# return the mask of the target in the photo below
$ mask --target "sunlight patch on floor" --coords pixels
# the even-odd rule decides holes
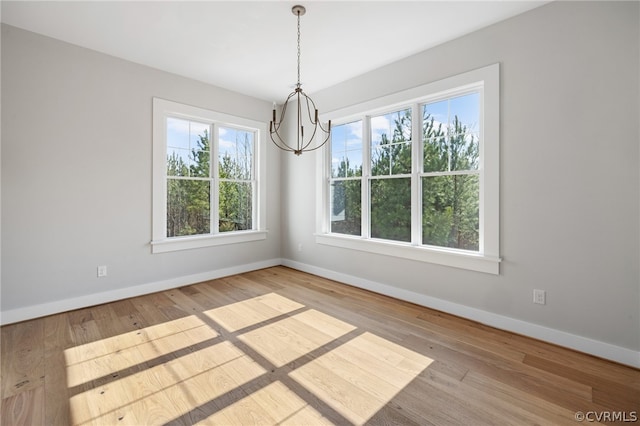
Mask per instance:
[[[165,337],[206,325],[201,319],[194,315],[189,316],[136,330],[111,337],[101,339],[94,342],[83,344],[68,348],[64,352],[67,367],[80,362],[85,362],[91,359],[106,355]]]
[[[101,378],[116,378],[113,372],[122,371],[189,347],[196,344],[218,337],[217,333],[208,326],[205,325],[162,337],[120,350],[93,358],[89,357],[88,361],[77,362],[67,367],[67,381],[68,387],[72,387]]]
[[[192,353],[149,368],[144,365],[139,366],[140,371],[117,380],[110,381],[101,385],[97,383],[90,389],[73,396],[69,401],[74,424],[113,424],[124,421],[120,424],[157,424],[174,419],[235,389],[243,384],[260,376],[267,371],[229,342],[223,342]]]
[[[242,399],[210,416],[197,424],[201,426],[208,425],[227,425],[260,424],[289,425],[293,426],[302,425],[331,425],[332,423],[310,405],[279,381],[275,381]]]
[[[303,305],[274,293],[271,293],[206,311],[203,313],[225,328],[228,332],[235,332],[244,328],[258,324],[304,307]]]
[[[308,310],[243,334],[238,339],[245,343],[276,366],[279,367],[306,355],[355,329],[355,327],[315,310]]]
[[[73,425],[120,424],[166,424],[172,422],[207,424],[331,424],[318,410],[330,407],[335,415],[356,424],[365,423],[427,367],[432,360],[371,333],[361,331],[351,324],[276,294],[272,293],[203,312],[206,318],[201,319],[193,315],[78,346],[65,350],[68,386],[74,393],[69,402]],[[217,325],[231,333],[230,340],[216,332]]]
[[[364,333],[306,364],[290,373],[291,377],[350,421],[356,424],[363,424],[383,407],[429,365],[433,360],[370,333]]]

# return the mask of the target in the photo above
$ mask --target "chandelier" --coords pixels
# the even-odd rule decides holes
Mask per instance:
[[[282,107],[279,122],[277,119],[275,102],[274,104],[272,120],[270,123],[270,135],[271,139],[276,146],[282,150],[292,152],[297,155],[320,148],[329,140],[331,132],[331,122],[329,119],[326,130],[319,121],[318,110],[313,101],[302,89],[300,79],[300,16],[304,15],[306,11],[305,7],[297,5],[292,8],[292,13],[297,16],[297,83],[294,91],[290,93]],[[280,128],[284,121],[288,105],[291,100],[295,100],[297,104],[297,113],[296,115],[297,125],[295,141],[285,142],[285,140],[279,132]],[[305,134],[304,122],[306,122],[310,125]],[[316,133],[320,133],[318,135],[320,142],[315,142]]]

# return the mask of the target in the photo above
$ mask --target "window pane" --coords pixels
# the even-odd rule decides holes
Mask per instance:
[[[190,175],[194,177],[210,177],[210,146],[209,133],[207,129],[204,129],[204,132],[199,134],[193,138],[193,142],[191,152]]]
[[[449,100],[443,100],[441,101],[425,104],[423,110],[423,123],[425,139],[432,137],[443,136],[447,134],[447,132],[449,121]],[[426,123],[430,123],[430,125],[426,127]]]
[[[391,163],[391,175],[402,174],[406,174],[411,173],[411,165],[412,161],[411,156],[411,143],[410,142],[406,143],[389,145],[389,151]]]
[[[383,146],[377,146],[371,150],[371,173],[373,176],[390,175],[391,173],[391,155],[387,147]]]
[[[255,136],[253,132],[229,128],[221,127],[219,130],[219,145],[218,149],[219,153],[219,178],[242,179],[248,180],[252,179],[252,168],[254,140]]]
[[[167,236],[172,237],[189,235],[206,234],[210,233],[210,185],[208,181],[184,179],[167,179]]]
[[[245,182],[226,182],[220,182],[219,191],[219,231],[224,232],[246,230],[252,229],[252,184]]]
[[[331,221],[331,232],[352,235],[361,235],[361,180],[348,180],[346,181],[335,181],[331,183],[331,203],[330,207]]]
[[[477,92],[449,99],[450,101],[450,124],[457,120],[460,127],[464,127],[466,132],[479,132],[479,126],[480,96]],[[452,126],[452,130],[455,130],[455,126]]]
[[[174,118],[167,118],[167,176],[183,176],[208,177],[210,172],[209,124]]]
[[[186,149],[167,147],[167,176],[189,176],[189,165],[191,164],[189,151]]]
[[[479,135],[476,133],[464,133],[446,137],[436,137],[425,139],[423,152],[424,158],[424,166],[423,168],[425,172],[454,171],[469,170],[477,170],[479,162]]]
[[[479,137],[477,133],[459,133],[449,137],[450,155],[450,171],[469,170],[477,170],[479,162]]]
[[[449,165],[449,155],[447,141],[446,137],[435,137],[424,140],[423,155],[424,167],[423,165],[424,172],[431,172],[448,171]]]
[[[372,147],[392,143],[409,141],[412,139],[411,134],[411,108],[378,116],[371,117],[371,139]]]
[[[479,250],[479,176],[473,175],[434,176],[422,178],[423,209],[422,214],[423,236],[423,244],[477,251]]]
[[[380,238],[392,240],[409,242],[411,239],[411,185],[410,178],[391,178],[387,179],[375,179],[371,180],[371,191],[370,195],[371,203],[371,236],[374,238]]]
[[[411,173],[411,142],[405,143],[398,143],[386,145],[381,145],[373,149],[371,153],[371,171],[373,176],[407,174]]]
[[[189,121],[180,119],[172,118],[167,118],[167,147],[173,147],[180,148],[188,150],[190,148],[189,143],[190,142],[189,137]]]
[[[411,109],[404,110],[374,117],[371,118],[371,171],[374,176],[411,173]]]
[[[332,177],[349,177],[362,175],[362,120],[354,122],[340,125],[332,127],[331,134]]]
[[[460,96],[445,100],[424,105],[423,110],[424,156],[424,172],[452,171],[461,170],[477,170],[479,161],[479,143],[480,97],[479,93],[473,93],[466,95]]]

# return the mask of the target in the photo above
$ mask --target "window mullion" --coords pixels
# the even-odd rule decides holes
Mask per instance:
[[[218,152],[219,126],[215,123],[212,122],[210,132],[211,136],[210,147],[210,218],[211,221],[210,230],[211,234],[219,234],[219,195],[220,191],[219,187],[220,183],[219,175]]]
[[[362,135],[363,157],[361,189],[361,236],[364,238],[370,238],[370,194],[371,160],[371,141],[370,120],[370,116],[366,116],[362,118]]]
[[[325,216],[324,225],[328,232],[332,232],[332,225],[331,220],[332,216],[331,211],[333,204],[332,191],[331,193],[332,183],[336,180],[333,178],[332,163],[332,154],[331,149],[327,149],[327,152],[325,158],[325,170],[327,174],[327,179],[329,183],[325,191],[325,199],[327,202],[327,207],[325,210]],[[331,142],[333,145],[333,140]]]
[[[420,173],[422,169],[423,136],[422,127],[422,117],[419,104],[414,104],[412,107],[412,161],[411,187],[411,243],[415,246],[421,245],[422,241],[421,218],[422,205],[421,194]]]
[[[259,218],[259,201],[256,182],[257,181],[258,165],[256,162],[256,154],[258,150],[259,144],[259,139],[260,135],[255,131],[251,152],[251,166],[250,171],[252,198],[251,196],[252,204],[251,212],[252,214],[252,229],[260,229],[258,228],[264,225],[260,223]]]

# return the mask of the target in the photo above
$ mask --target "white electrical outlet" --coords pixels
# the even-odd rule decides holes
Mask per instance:
[[[106,277],[107,275],[107,266],[105,265],[101,265],[97,267],[97,277]]]
[[[545,305],[546,303],[546,290],[534,289],[533,292],[533,303],[538,304]]]

